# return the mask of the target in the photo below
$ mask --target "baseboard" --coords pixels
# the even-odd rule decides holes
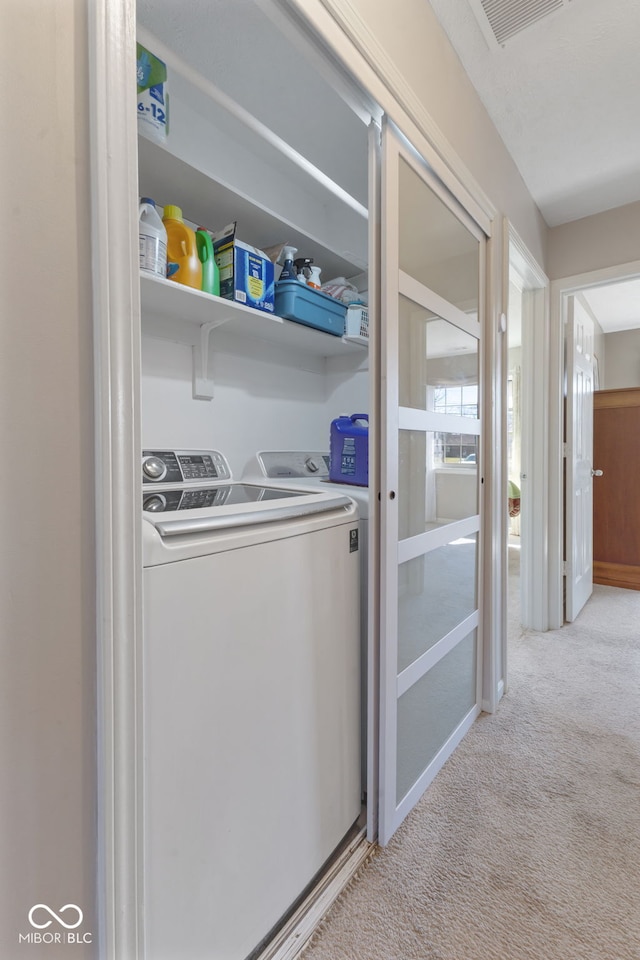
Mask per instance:
[[[330,907],[368,859],[372,857],[378,848],[376,844],[368,843],[364,829],[332,865],[285,925],[263,951],[259,955],[255,960],[295,960],[311,939]]]
[[[597,584],[612,586],[628,589],[640,590],[640,566],[628,565],[624,564],[600,561],[594,561],[593,566],[593,582]]]

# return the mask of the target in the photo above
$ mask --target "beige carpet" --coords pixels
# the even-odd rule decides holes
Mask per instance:
[[[575,624],[547,634],[526,632],[510,640],[510,687],[495,716],[482,715],[387,848],[379,852],[344,893],[303,955],[305,960],[623,960],[640,959],[640,593],[599,586]]]

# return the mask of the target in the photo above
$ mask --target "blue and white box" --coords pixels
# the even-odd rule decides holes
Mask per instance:
[[[264,252],[237,239],[236,234],[236,222],[213,234],[214,257],[220,273],[220,296],[269,313],[274,313],[274,265]]]

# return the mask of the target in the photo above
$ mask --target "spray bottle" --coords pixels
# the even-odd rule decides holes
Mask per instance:
[[[317,265],[310,265],[309,270],[310,274],[307,280],[307,285],[315,289],[321,289],[321,280],[320,282],[321,267]]]
[[[297,276],[293,261],[298,248],[288,245],[283,246],[284,263],[283,268],[279,278],[281,281],[286,280],[296,280]]]
[[[313,264],[313,258],[305,257],[297,258],[294,262],[294,267],[297,279],[306,285],[310,274],[310,265]]]

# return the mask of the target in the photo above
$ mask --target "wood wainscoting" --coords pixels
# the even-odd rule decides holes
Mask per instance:
[[[594,468],[603,471],[603,475],[593,479],[594,529],[593,556],[593,583],[640,590],[640,388],[623,389],[594,392]]]

